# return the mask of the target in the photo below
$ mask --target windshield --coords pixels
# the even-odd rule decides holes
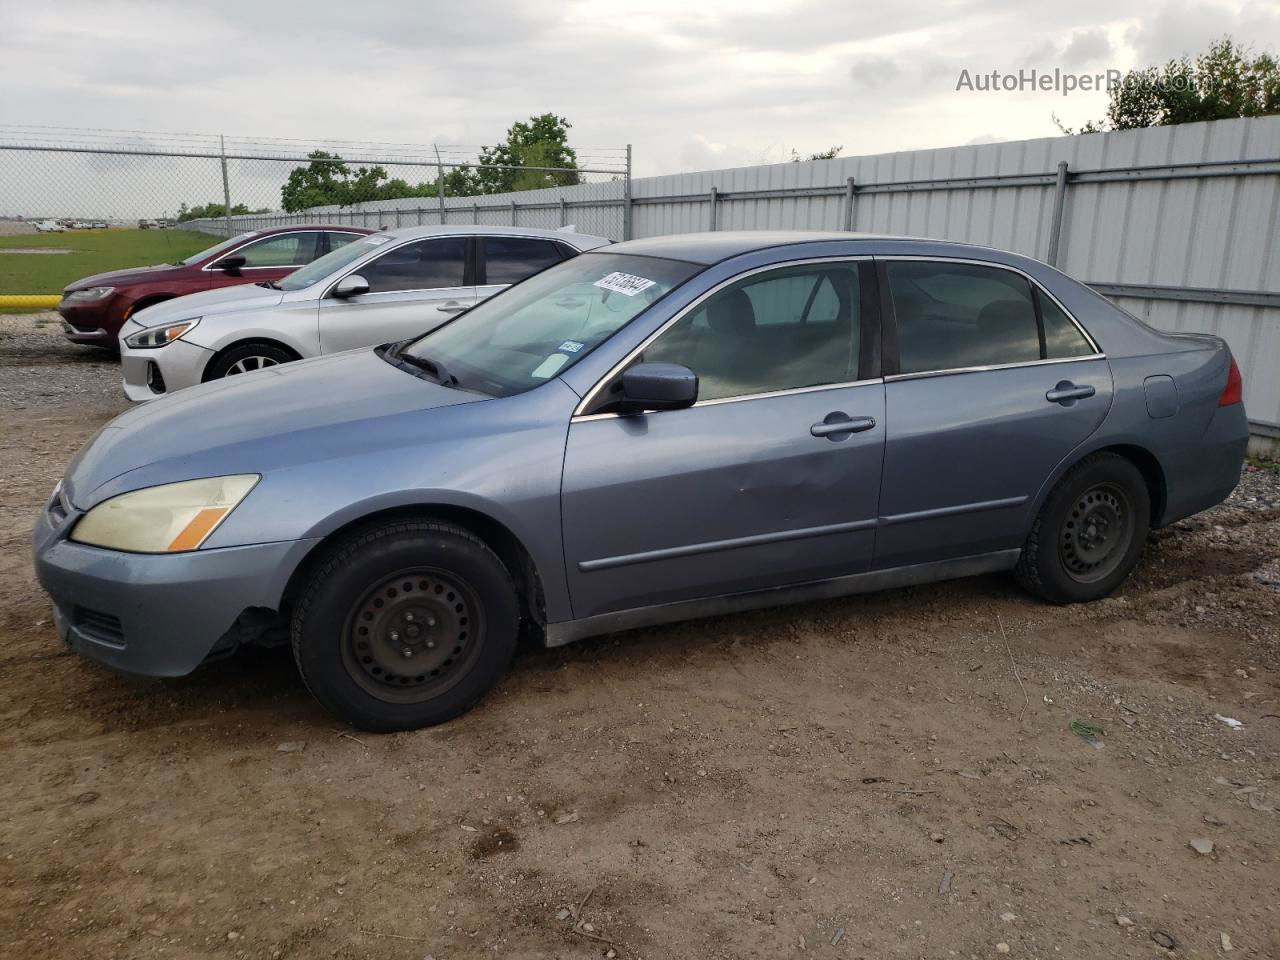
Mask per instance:
[[[283,290],[300,290],[325,279],[330,275],[369,253],[378,246],[388,242],[392,238],[383,234],[374,234],[346,244],[336,249],[289,274],[284,278],[276,282],[276,288]]]
[[[250,231],[230,238],[180,261],[176,265],[190,265],[194,264],[243,242],[256,235],[257,231]]]
[[[699,270],[696,264],[650,257],[592,253],[579,256],[537,274],[477,306],[411,344],[403,354],[444,367],[460,387],[499,397],[524,392],[566,371],[648,307]]]

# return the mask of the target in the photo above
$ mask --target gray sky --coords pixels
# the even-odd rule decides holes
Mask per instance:
[[[1004,0],[902,0],[878,5],[817,0],[621,2],[617,0],[469,0],[459,3],[307,0],[216,0],[213,4],[0,0],[0,32],[7,40],[0,64],[0,123],[215,133],[251,136],[465,144],[493,143],[513,120],[550,110],[571,118],[573,142],[586,148],[634,144],[638,175],[777,161],[839,143],[846,155],[1053,135],[1052,112],[1072,126],[1103,115],[1105,93],[956,92],[960,71],[1039,69],[1093,73],[1161,62],[1229,33],[1260,48],[1280,49],[1280,4],[1226,0],[1090,0],[1014,3]]]

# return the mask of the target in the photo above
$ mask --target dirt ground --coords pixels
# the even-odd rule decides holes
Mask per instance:
[[[384,737],[346,731],[311,703],[285,651],[249,652],[175,682],[128,681],[62,651],[27,555],[31,520],[75,449],[121,406],[113,364],[49,340],[37,348],[0,345],[0,956],[19,958],[617,958],[1280,957],[1280,540],[1280,471],[1249,471],[1229,504],[1154,536],[1141,567],[1117,597],[1088,607],[1054,608],[1026,598],[1004,577],[990,577],[666,627],[521,654],[497,692],[472,714],[438,729]],[[1073,720],[1102,728],[1094,743],[1072,731]]]

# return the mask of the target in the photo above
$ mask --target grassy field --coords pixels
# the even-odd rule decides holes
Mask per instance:
[[[103,230],[69,231],[64,233],[0,237],[0,294],[35,295],[42,294],[59,295],[67,284],[92,274],[123,268],[175,262],[214,245],[219,239],[207,234],[183,230],[147,230],[109,229]],[[3,252],[15,248],[62,248],[72,250],[70,254],[21,254]]]

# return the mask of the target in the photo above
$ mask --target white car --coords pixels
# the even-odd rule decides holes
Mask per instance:
[[[65,232],[65,228],[62,224],[55,220],[36,221],[33,225],[38,232]]]
[[[480,301],[549,266],[610,242],[605,238],[564,231],[482,226],[409,227],[361,237],[275,282],[221,288],[172,299],[136,312],[123,326],[119,338],[125,395],[138,403],[210,380],[251,372],[295,360],[418,336],[434,329]]]

